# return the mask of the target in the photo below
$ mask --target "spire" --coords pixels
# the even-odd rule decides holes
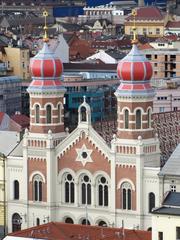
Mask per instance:
[[[135,9],[132,10],[133,22],[133,37],[132,44],[137,44],[138,42],[136,30],[137,30],[136,27],[136,22],[137,10]]]
[[[86,96],[84,94],[83,99],[83,103],[86,103]]]
[[[47,26],[47,22],[48,12],[45,10],[43,13],[43,15],[45,20],[44,31],[44,37],[43,38],[44,42],[48,42],[49,40],[47,32],[48,28]]]

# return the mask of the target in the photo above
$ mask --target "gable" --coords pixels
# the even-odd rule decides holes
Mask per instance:
[[[90,134],[88,134],[84,131],[78,131],[78,128],[77,130],[76,130],[66,138],[64,142],[62,142],[58,145],[56,150],[57,154],[58,166],[58,171],[60,171],[65,168],[73,169],[74,171],[78,171],[82,169],[82,168],[87,170],[93,173],[96,171],[104,171],[108,174],[110,174],[110,150],[106,144],[96,132],[91,128]],[[79,132],[77,136],[77,131]],[[96,141],[97,139],[98,143]]]

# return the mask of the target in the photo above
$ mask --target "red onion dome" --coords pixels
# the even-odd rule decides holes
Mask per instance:
[[[49,47],[48,46],[45,42],[43,47],[36,56],[31,59],[30,64],[30,70],[32,77],[32,78],[39,79],[44,79],[59,78],[61,75],[63,71],[63,65],[61,61],[58,57],[56,57],[54,53],[50,51]]]
[[[135,44],[134,44],[131,51],[130,51],[128,55],[119,62],[117,68],[117,73],[119,78],[125,81],[141,81],[150,80],[152,76],[153,72],[152,66],[151,64],[145,56],[140,52]]]

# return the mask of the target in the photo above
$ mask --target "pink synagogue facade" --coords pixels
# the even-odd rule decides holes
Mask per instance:
[[[61,61],[50,51],[46,42],[42,49],[31,61],[30,68],[32,76],[32,81],[28,89],[30,97],[30,129],[25,131],[23,139],[8,158],[7,162],[8,232],[15,231],[50,221],[58,221],[73,223],[121,227],[123,220],[125,228],[146,229],[151,228],[151,212],[152,208],[159,205],[162,199],[158,173],[160,169],[160,154],[158,137],[154,134],[152,126],[152,118],[154,91],[149,84],[152,74],[152,66],[134,44],[129,54],[118,63],[117,72],[121,82],[115,93],[118,102],[117,113],[117,135],[113,136],[110,147],[104,140],[93,128],[91,124],[91,110],[85,97],[78,110],[78,127],[71,133],[64,129],[63,101],[65,89],[61,80],[63,69]]]

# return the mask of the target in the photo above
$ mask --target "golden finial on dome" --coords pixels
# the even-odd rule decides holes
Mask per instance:
[[[48,28],[47,25],[47,21],[48,13],[45,9],[45,11],[43,11],[43,15],[45,20],[44,31],[44,37],[43,38],[44,42],[48,42],[49,40],[47,32]]]
[[[137,44],[138,41],[136,31],[137,30],[136,27],[136,22],[137,10],[135,9],[132,10],[133,22],[133,29],[132,27],[133,33],[133,37],[132,44]]]

